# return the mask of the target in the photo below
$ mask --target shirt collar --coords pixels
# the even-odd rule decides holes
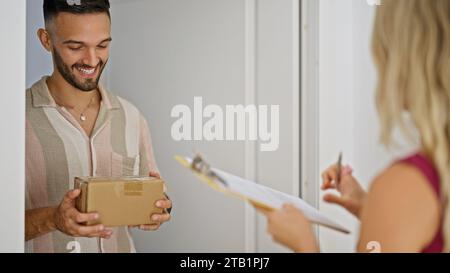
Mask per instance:
[[[31,87],[32,100],[33,106],[38,108],[41,107],[57,107],[55,101],[51,95],[46,82],[49,76],[45,76]],[[120,103],[116,97],[109,92],[101,85],[99,85],[99,89],[102,99],[103,103],[108,110],[120,109]]]

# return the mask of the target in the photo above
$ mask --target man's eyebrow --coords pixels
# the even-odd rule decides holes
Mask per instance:
[[[64,41],[63,44],[79,44],[84,45],[84,43],[80,41],[70,40],[66,40],[68,41]]]
[[[85,43],[80,41],[72,40],[66,40],[68,41],[64,41],[63,44],[75,44],[84,45]],[[98,44],[101,44],[107,42],[111,42],[112,40],[111,36],[110,38],[105,39]]]
[[[100,42],[99,44],[102,44],[106,42],[111,42],[112,40],[111,36],[110,38],[108,38]]]

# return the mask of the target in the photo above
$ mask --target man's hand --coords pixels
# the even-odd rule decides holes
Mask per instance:
[[[107,229],[102,225],[88,226],[81,225],[91,220],[97,220],[100,216],[96,213],[82,213],[78,211],[75,207],[75,200],[79,195],[81,191],[77,189],[67,192],[62,201],[55,211],[54,216],[54,223],[57,229],[62,232],[68,235],[75,237],[99,237],[109,239],[114,231]]]
[[[154,214],[150,215],[150,219],[156,223],[148,225],[142,225],[138,226],[141,230],[150,231],[154,231],[159,229],[162,224],[168,221],[170,221],[171,217],[172,216],[168,213],[172,207],[172,201],[167,198],[156,201],[155,206],[159,208],[163,209],[164,213],[160,214]],[[151,172],[150,171],[149,176],[161,179],[161,177],[159,173],[155,172]],[[166,188],[164,186],[164,192],[166,192]]]

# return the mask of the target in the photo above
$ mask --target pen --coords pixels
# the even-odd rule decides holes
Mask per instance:
[[[340,186],[339,185],[341,179],[342,165],[342,152],[340,152],[339,155],[337,163],[337,173],[336,186]]]

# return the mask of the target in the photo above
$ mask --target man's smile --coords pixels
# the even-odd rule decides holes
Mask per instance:
[[[95,77],[97,74],[98,68],[99,66],[94,67],[80,66],[75,66],[75,70],[79,72],[77,73],[83,78],[95,78]]]

